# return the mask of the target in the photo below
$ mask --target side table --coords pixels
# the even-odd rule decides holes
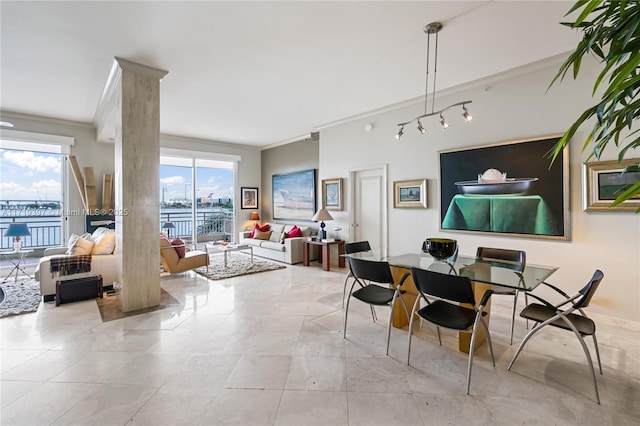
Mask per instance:
[[[325,241],[317,240],[313,241],[307,240],[303,242],[304,254],[304,265],[309,267],[310,261],[310,246],[314,245],[322,247],[318,254],[319,258],[319,262],[322,262],[323,270],[328,271],[330,270],[330,249],[332,245],[338,245],[338,257],[339,267],[344,268],[345,266],[345,258],[341,255],[345,254],[345,241]]]
[[[9,251],[0,251],[0,256],[2,260],[6,260],[10,262],[13,266],[13,268],[9,274],[3,279],[2,283],[7,282],[15,270],[15,277],[14,281],[17,281],[18,276],[19,272],[21,272],[28,277],[32,278],[29,274],[28,275],[22,266],[24,263],[24,259],[28,254],[33,253],[34,250],[23,250],[15,251],[11,250]]]

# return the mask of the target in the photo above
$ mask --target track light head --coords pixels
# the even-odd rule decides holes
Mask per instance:
[[[427,131],[426,130],[423,126],[419,119],[417,120],[418,124],[417,128],[420,133],[423,134]]]
[[[395,137],[397,139],[395,140],[400,140],[400,138],[401,138],[403,134],[403,130],[404,126],[401,126],[398,132]]]
[[[463,105],[463,114],[462,114],[466,123],[468,123],[473,120],[473,118],[471,114],[468,111],[465,105]]]
[[[446,121],[442,114],[440,114],[440,122],[443,130],[448,128],[449,126],[449,125]]]

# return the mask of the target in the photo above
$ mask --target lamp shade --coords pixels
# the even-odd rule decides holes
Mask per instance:
[[[329,212],[325,209],[324,208],[319,210],[318,210],[311,220],[314,221],[322,221],[333,220],[333,218]]]
[[[26,223],[10,223],[7,229],[4,234],[5,237],[28,236],[32,235],[31,234],[28,227]]]
[[[175,225],[171,222],[165,222],[162,226],[163,229],[175,229]]]
[[[260,220],[260,217],[257,211],[255,211],[251,213],[251,220]]]

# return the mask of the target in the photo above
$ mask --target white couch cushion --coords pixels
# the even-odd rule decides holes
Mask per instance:
[[[104,228],[97,228],[92,235],[92,237],[95,243],[91,253],[93,255],[107,255],[112,254],[115,248],[116,236],[115,231]]]
[[[267,241],[263,241],[261,247],[277,251],[284,252],[285,250],[285,245],[278,242]]]
[[[269,241],[274,242],[279,242],[281,241],[281,237],[285,227],[285,225],[281,224],[276,224],[270,223],[270,229],[272,232],[271,237],[270,235]]]
[[[84,255],[91,254],[94,244],[91,238],[91,234],[87,233],[80,236],[73,233],[69,239],[68,248],[66,253],[70,255]]]
[[[256,247],[260,247],[264,240],[255,239],[251,238],[246,238],[241,241],[244,244],[251,245]]]

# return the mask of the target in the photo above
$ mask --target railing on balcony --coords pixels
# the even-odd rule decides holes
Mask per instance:
[[[215,211],[199,211],[196,215],[196,228],[197,239],[202,241],[212,239],[228,239],[232,237],[234,229],[233,210],[229,209],[222,209]],[[175,227],[169,233],[171,237],[178,236],[189,241],[191,240],[193,232],[193,219],[190,211],[178,212],[161,212],[160,217],[160,225],[170,221]],[[164,232],[168,231],[163,229]]]
[[[5,237],[4,234],[10,223],[17,222],[27,223],[30,231],[32,235],[21,237],[22,245],[24,249],[33,249],[57,246],[61,246],[61,218],[59,215],[51,216],[39,215],[37,216],[0,216],[0,232],[2,236],[0,240],[0,249],[4,250],[13,248],[13,237]]]
[[[10,223],[17,222],[27,223],[32,235],[21,237],[24,249],[34,249],[58,246],[65,244],[62,240],[61,223],[62,219],[58,210],[50,212],[43,211],[42,214],[32,215],[13,214],[8,210],[0,211],[0,250],[13,249],[13,237],[3,237]],[[229,209],[222,209],[215,211],[201,211],[196,213],[196,228],[198,240],[219,239],[228,239],[232,237],[234,231],[233,210]],[[190,211],[178,212],[160,212],[160,225],[170,220],[176,227],[169,232],[171,237],[179,236],[188,240],[192,237],[193,219]]]

